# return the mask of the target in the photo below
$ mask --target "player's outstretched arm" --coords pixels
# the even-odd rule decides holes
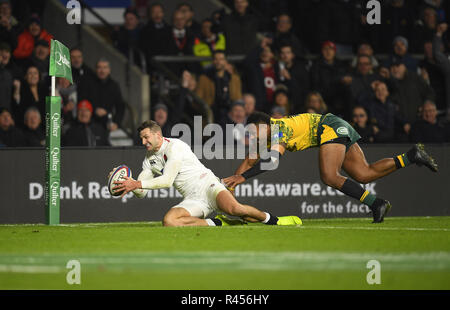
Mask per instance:
[[[223,179],[224,182],[227,187],[233,188],[248,179],[264,172],[268,170],[273,170],[277,168],[279,163],[279,159],[284,153],[286,149],[283,144],[277,144],[272,146],[271,151],[271,155],[268,159],[253,160],[247,157],[236,171],[236,174],[227,178]]]
[[[183,150],[176,147],[173,147],[167,154],[167,162],[164,168],[164,171],[162,175],[158,177],[150,179],[146,178],[142,180],[137,180],[137,181],[127,177],[124,177],[125,181],[120,181],[116,182],[117,186],[112,189],[119,191],[123,191],[121,197],[132,191],[139,189],[147,190],[151,189],[155,189],[166,188],[171,187],[176,177],[181,169],[182,163],[182,158]]]
[[[182,162],[181,160],[174,158],[170,159],[170,157],[167,162],[162,175],[158,177],[154,178],[150,180],[144,180],[140,181],[140,188],[145,189],[154,189],[167,188],[172,186],[175,179],[181,168]]]

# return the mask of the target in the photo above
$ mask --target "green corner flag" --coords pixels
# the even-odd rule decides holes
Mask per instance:
[[[49,74],[50,76],[61,77],[65,78],[70,81],[73,85],[70,59],[70,54],[69,49],[60,42],[52,39],[51,44],[50,61]]]
[[[60,150],[61,134],[61,97],[55,95],[55,77],[63,77],[73,83],[71,70],[70,55],[68,48],[56,40],[51,40],[50,66],[49,71],[52,81],[51,96],[46,96],[46,141],[45,164],[46,171],[45,180],[45,196],[46,224],[51,225],[56,225],[60,224],[60,164],[61,154]]]

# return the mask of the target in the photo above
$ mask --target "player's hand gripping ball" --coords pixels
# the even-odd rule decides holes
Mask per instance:
[[[132,174],[130,168],[125,165],[119,165],[121,166],[115,168],[109,173],[108,180],[108,187],[109,191],[112,196],[120,196],[124,190],[120,191],[114,190],[112,189],[116,186],[115,182],[120,181],[125,181],[125,177],[127,177],[131,178]]]

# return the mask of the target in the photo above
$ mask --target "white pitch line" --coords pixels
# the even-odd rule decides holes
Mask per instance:
[[[63,269],[59,267],[55,266],[44,266],[22,265],[11,265],[5,264],[7,265],[0,265],[0,272],[11,273],[33,273],[31,274],[38,273],[57,273],[62,271]]]
[[[406,227],[355,227],[335,226],[299,226],[303,229],[307,228],[308,229],[312,228],[315,229],[337,229],[358,230],[397,230],[416,231],[442,231],[446,232],[450,231],[450,229],[444,228],[428,228]]]

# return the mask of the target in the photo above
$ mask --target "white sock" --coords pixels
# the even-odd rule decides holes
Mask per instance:
[[[270,217],[270,214],[266,212],[263,212],[267,215],[266,216],[265,220],[264,220],[261,222],[265,224],[269,221]]]
[[[216,226],[216,224],[210,219],[206,219],[207,224],[210,226]]]

